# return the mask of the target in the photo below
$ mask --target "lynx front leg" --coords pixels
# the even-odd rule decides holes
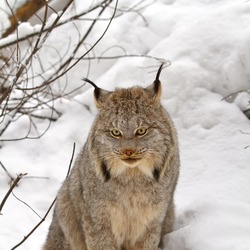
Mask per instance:
[[[108,220],[105,219],[94,222],[90,219],[86,220],[86,216],[84,219],[83,226],[85,234],[86,244],[88,250],[120,250],[120,249],[117,244],[112,233],[111,228],[108,224]]]
[[[149,228],[147,230],[143,236],[139,241],[137,241],[133,250],[158,250],[161,237],[161,229],[158,223],[154,223],[154,225],[153,225]]]
[[[55,211],[54,220],[57,221],[59,227],[61,231],[62,236],[65,242],[69,246],[66,248],[60,248],[60,250],[69,250],[84,250],[88,249],[86,247],[84,233],[81,227],[81,223],[79,223],[79,220],[74,212],[74,209],[72,209],[72,204],[70,201],[70,197],[68,192],[62,192],[60,196],[58,198],[58,206],[55,207]],[[53,250],[58,250],[56,249],[50,249]]]

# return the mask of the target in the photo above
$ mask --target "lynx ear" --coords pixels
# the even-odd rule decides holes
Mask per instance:
[[[153,96],[154,100],[159,100],[161,96],[161,83],[159,79],[164,63],[162,63],[159,68],[157,72],[156,77],[154,81],[151,85],[147,87],[148,90],[153,93]]]
[[[94,95],[95,101],[97,108],[99,108],[103,107],[105,101],[107,97],[108,96],[112,93],[111,92],[104,90],[100,88],[94,83],[90,80],[86,78],[83,78],[82,80],[87,82],[92,85],[95,89],[94,91]]]

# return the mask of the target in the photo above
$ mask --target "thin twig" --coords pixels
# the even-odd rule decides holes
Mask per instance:
[[[44,222],[47,216],[52,208],[56,201],[56,198],[54,198],[53,202],[51,204],[46,213],[42,219],[40,221],[30,232],[27,236],[24,236],[24,239],[21,241],[16,245],[12,248],[10,249],[13,250],[17,248],[27,240],[31,234],[33,234],[36,229]]]
[[[20,180],[26,175],[27,175],[27,173],[23,174],[22,173],[18,175],[10,187],[8,191],[2,201],[0,205],[0,215],[1,213],[1,212],[5,203],[7,200],[12,191],[17,185]]]
[[[34,232],[45,220],[49,213],[56,201],[57,197],[55,197],[53,201],[47,211],[44,216],[34,228],[25,236],[24,237],[22,241],[21,241],[16,245],[12,248],[10,249],[13,250],[17,248],[25,242]],[[74,142],[73,147],[72,153],[71,157],[67,173],[66,178],[67,179],[69,175],[71,168],[74,157],[75,151],[75,144]]]
[[[29,205],[29,204],[16,196],[12,190],[12,194],[15,198],[26,206],[32,211],[41,219],[43,218]]]
[[[4,170],[8,176],[11,180],[11,182],[14,182],[15,178],[10,174],[1,161],[0,160],[0,164],[1,166]]]
[[[101,35],[91,47],[82,55],[71,65],[67,68],[66,68],[70,63],[73,59],[75,57],[71,57],[67,60],[62,65],[58,70],[57,73],[59,73],[63,68],[63,72],[58,75],[55,77],[50,77],[44,84],[37,87],[32,88],[28,88],[28,90],[33,90],[48,85],[58,79],[64,75],[76,65],[81,60],[93,50],[96,46],[103,38],[107,32],[115,16],[116,10],[118,4],[118,0],[117,0],[115,6],[114,11],[105,29]],[[78,44],[74,50],[74,54],[77,52],[80,47],[80,46],[86,38],[89,35],[98,19],[95,19],[87,31],[84,36]],[[99,17],[108,6],[112,1],[113,0],[109,0],[104,6],[102,5],[99,6],[103,6],[101,10],[98,15]]]

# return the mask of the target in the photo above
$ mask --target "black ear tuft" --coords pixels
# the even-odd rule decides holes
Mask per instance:
[[[160,66],[157,72],[155,82],[154,80],[155,83],[160,82],[159,78],[164,64],[164,61]],[[155,89],[155,92],[159,91],[157,90],[159,89]]]
[[[99,108],[103,107],[104,104],[107,99],[107,98],[111,93],[111,92],[104,90],[100,88],[94,83],[90,80],[86,78],[83,78],[82,80],[87,82],[92,85],[95,89],[94,92],[94,96],[97,108]]]
[[[95,88],[94,93],[96,99],[99,99],[101,92],[99,88]]]
[[[164,63],[162,63],[159,68],[157,72],[155,81],[154,82],[154,92],[157,93],[160,91],[161,83],[159,79],[161,73]]]
[[[162,63],[159,68],[157,72],[156,77],[153,83],[146,88],[148,90],[152,93],[153,99],[154,101],[158,101],[160,100],[161,92],[161,81],[159,80],[160,74],[163,68],[164,63]]]
[[[87,78],[83,78],[82,80],[89,83],[90,84],[95,88],[94,93],[94,94],[96,98],[97,99],[98,99],[100,95],[100,91],[101,92],[99,87],[97,85]]]

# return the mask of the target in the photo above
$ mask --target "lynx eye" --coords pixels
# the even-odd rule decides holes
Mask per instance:
[[[135,135],[140,136],[142,136],[146,134],[148,130],[146,128],[140,127],[142,128],[138,128],[135,133]]]
[[[110,130],[111,135],[116,138],[120,138],[122,136],[122,132],[120,130],[116,129],[111,129],[113,130]]]

